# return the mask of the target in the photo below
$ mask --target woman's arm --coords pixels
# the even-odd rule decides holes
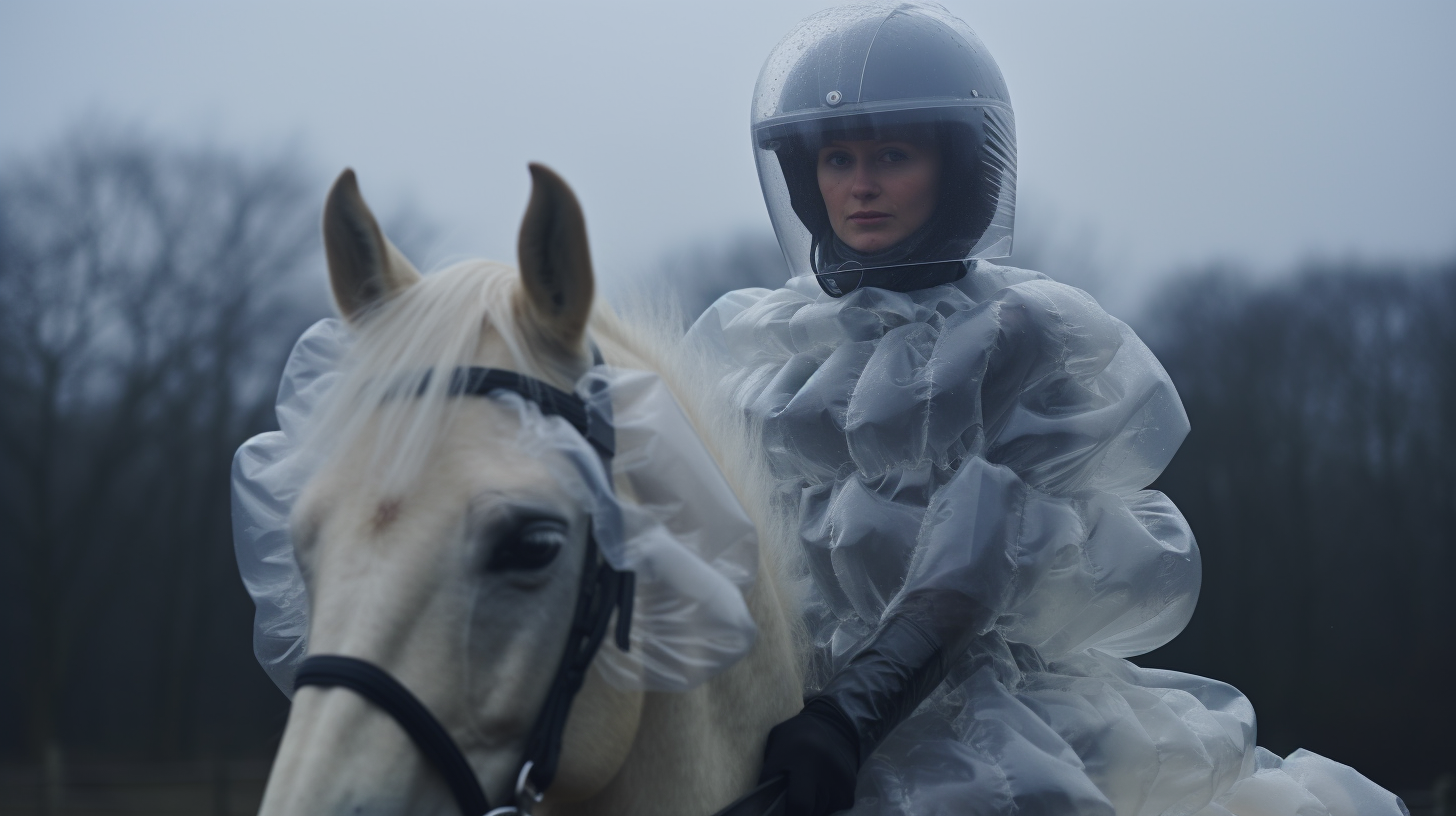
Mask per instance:
[[[931,591],[920,594],[900,607],[820,693],[809,699],[801,713],[774,728],[769,735],[761,781],[788,774],[787,812],[819,816],[852,806],[855,780],[862,763],[884,739],[943,679],[974,636],[974,620],[986,618],[963,595]]]

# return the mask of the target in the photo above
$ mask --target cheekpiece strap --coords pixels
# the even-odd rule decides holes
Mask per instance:
[[[536,790],[545,791],[552,783],[558,765],[565,725],[573,701],[607,632],[613,611],[618,615],[615,636],[617,647],[627,652],[635,582],[634,572],[616,570],[602,557],[594,535],[589,535],[575,610],[565,649],[542,709],[526,745],[524,758],[532,764],[530,775]]]
[[[593,533],[589,535],[573,620],[564,653],[526,747],[524,759],[529,763],[529,778],[535,790],[543,791],[550,786],[556,771],[564,728],[571,704],[608,629],[611,616],[616,612],[615,642],[622,651],[628,651],[635,590],[635,573],[614,569],[601,552]],[[615,432],[610,415],[573,393],[565,392],[541,380],[512,371],[480,367],[459,367],[452,372],[449,393],[456,395],[489,396],[493,391],[506,390],[536,404],[543,414],[562,417],[591,444],[601,460],[609,486],[612,478],[612,460],[615,454]],[[606,381],[596,381],[590,386],[594,396],[607,387]],[[599,348],[592,343],[594,364],[604,364]],[[611,403],[594,399],[609,412]]]

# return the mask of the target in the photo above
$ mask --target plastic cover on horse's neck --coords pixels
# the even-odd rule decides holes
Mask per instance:
[[[591,513],[597,542],[614,568],[636,572],[636,593],[629,651],[605,644],[595,665],[614,686],[626,689],[681,692],[698,685],[741,658],[753,644],[757,630],[743,598],[757,575],[757,540],[754,526],[666,386],[653,373],[598,365],[578,381],[576,394],[611,417],[617,438],[611,480],[602,470],[602,461],[590,444],[561,417],[543,415],[536,405],[511,392],[498,392],[491,398],[515,408],[521,420],[516,442],[523,451],[548,465],[560,486]],[[256,604],[254,643],[257,660],[280,688],[291,695],[293,673],[307,652],[308,593],[294,556],[288,521],[293,504],[320,464],[303,444],[311,417],[335,382],[353,338],[346,324],[331,318],[313,325],[298,341],[285,368],[277,404],[280,430],[255,436],[240,448],[233,465],[234,544],[243,582]],[[619,500],[612,481],[628,495]]]

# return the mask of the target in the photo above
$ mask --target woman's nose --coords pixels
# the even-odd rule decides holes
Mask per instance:
[[[880,192],[878,181],[873,171],[865,169],[861,165],[861,169],[857,169],[852,182],[851,191],[852,196],[862,200],[875,198]]]

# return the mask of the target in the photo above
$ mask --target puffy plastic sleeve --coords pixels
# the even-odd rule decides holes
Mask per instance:
[[[953,433],[980,435],[951,475],[930,497],[905,581],[889,612],[915,593],[948,592],[962,596],[986,618],[975,625],[977,635],[995,625],[1008,639],[1033,645],[1047,658],[1092,647],[1120,656],[1142,653],[1171,640],[1190,618],[1202,577],[1196,547],[1186,522],[1164,495],[1143,489],[1163,470],[1188,431],[1186,416],[1166,372],[1135,334],[1080,291],[1047,281],[1029,281],[1002,290],[980,308],[949,318],[928,364],[926,426],[930,444]]]
[[[294,670],[306,651],[308,616],[307,590],[294,557],[288,526],[290,510],[314,466],[300,443],[309,416],[339,376],[339,364],[350,343],[349,329],[338,319],[324,319],[307,330],[296,343],[280,383],[276,407],[279,430],[254,436],[238,449],[232,469],[232,501],[235,554],[244,585],[255,602],[254,651],[262,668],[287,696],[292,696]]]

